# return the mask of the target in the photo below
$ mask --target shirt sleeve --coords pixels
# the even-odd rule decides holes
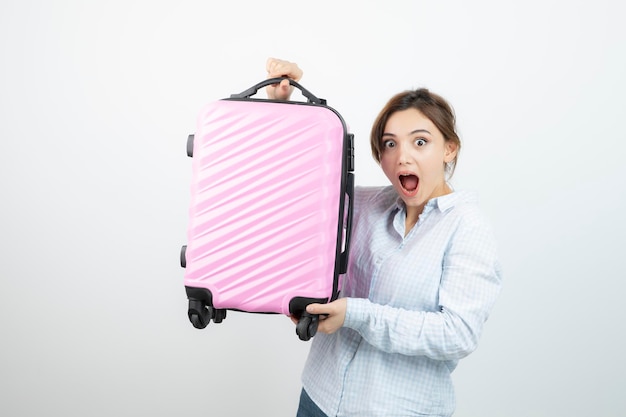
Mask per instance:
[[[484,324],[499,294],[501,286],[501,271],[497,257],[495,239],[490,227],[480,217],[475,216],[463,220],[451,238],[443,260],[443,267],[439,290],[438,311],[414,311],[373,303],[369,299],[357,298],[348,298],[344,326],[356,330],[371,345],[386,352],[410,355],[422,355],[437,360],[457,360],[466,356],[475,350]]]

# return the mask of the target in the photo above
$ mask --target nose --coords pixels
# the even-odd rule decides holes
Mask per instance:
[[[410,164],[412,163],[412,159],[409,150],[405,145],[400,144],[396,146],[398,150],[397,153],[397,159],[398,165],[405,165]]]

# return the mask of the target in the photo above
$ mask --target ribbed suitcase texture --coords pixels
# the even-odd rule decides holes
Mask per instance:
[[[209,104],[200,112],[189,149],[192,156],[192,178],[187,247],[182,255],[185,268],[184,282],[190,302],[190,318],[196,327],[203,328],[206,324],[193,317],[193,303],[200,301],[206,304],[214,321],[221,322],[227,310],[300,316],[309,302],[327,302],[336,298],[347,260],[352,180],[352,139],[341,116],[334,110],[326,105],[253,99],[223,99]]]

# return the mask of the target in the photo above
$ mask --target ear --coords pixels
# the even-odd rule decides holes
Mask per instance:
[[[444,162],[447,163],[451,162],[456,157],[458,148],[457,144],[451,141],[446,141],[444,145],[445,149],[444,156]]]

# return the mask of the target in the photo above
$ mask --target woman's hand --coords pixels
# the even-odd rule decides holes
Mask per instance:
[[[324,304],[310,304],[306,307],[306,311],[311,314],[320,315],[318,328],[317,331],[320,332],[330,334],[335,332],[343,326],[345,320],[347,305],[347,298],[340,298],[330,303]]]
[[[266,64],[267,78],[286,77],[298,81],[302,78],[303,72],[296,63],[291,62],[274,58],[268,58]],[[274,84],[266,87],[268,98],[279,100],[288,100],[293,90],[293,89],[288,80],[283,80],[278,84]]]

